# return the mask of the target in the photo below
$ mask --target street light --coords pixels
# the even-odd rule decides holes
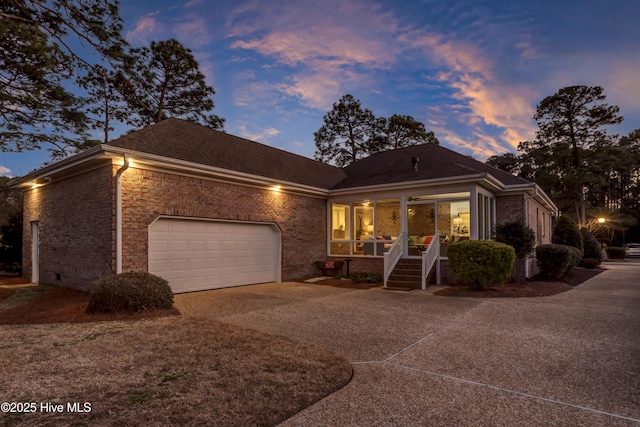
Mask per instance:
[[[606,222],[606,219],[602,217],[600,217],[597,219],[598,223],[603,224]]]

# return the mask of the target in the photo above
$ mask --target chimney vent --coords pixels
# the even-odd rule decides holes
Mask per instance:
[[[412,160],[413,167],[413,171],[418,171],[418,167],[419,157],[413,157]]]

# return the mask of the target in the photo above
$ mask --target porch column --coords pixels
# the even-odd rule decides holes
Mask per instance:
[[[407,202],[407,197],[404,195],[400,195],[400,229],[401,235],[404,231],[406,237],[402,243],[402,258],[406,257],[408,254],[408,225]]]
[[[478,230],[479,226],[478,221],[478,194],[477,187],[472,187],[470,194],[470,240],[478,240]]]

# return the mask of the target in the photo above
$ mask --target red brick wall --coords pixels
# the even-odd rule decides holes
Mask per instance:
[[[499,224],[514,221],[520,219],[524,219],[525,211],[524,195],[511,195],[507,196],[496,196],[496,223]]]
[[[534,232],[536,236],[536,245],[545,244],[550,243],[550,224],[551,220],[549,212],[545,209],[532,198],[528,198],[525,209],[525,195],[516,195],[514,196],[506,196],[496,197],[497,223],[509,222],[518,219],[525,219],[525,211],[527,224]],[[539,272],[534,255],[527,259],[528,267],[528,277],[530,278]],[[525,271],[524,261],[520,261],[515,274],[517,280],[524,280],[525,276]]]
[[[214,219],[277,223],[282,232],[282,280],[289,280],[314,273],[314,262],[326,258],[326,200],[251,187],[162,172],[138,169],[131,167],[122,175],[123,195],[123,270],[148,270],[148,225],[161,215]]]
[[[97,169],[26,191],[24,197],[23,276],[31,280],[32,266],[32,252],[31,223],[37,220],[39,228],[39,265],[40,283],[83,289],[89,289],[96,280],[103,276],[111,274],[114,269],[113,247],[114,223],[112,196],[112,167],[108,165]]]

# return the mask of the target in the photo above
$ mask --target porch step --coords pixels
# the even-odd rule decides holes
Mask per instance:
[[[396,265],[389,278],[387,285],[393,287],[419,289],[421,288],[421,277],[422,267],[421,260],[417,259],[400,259]]]

